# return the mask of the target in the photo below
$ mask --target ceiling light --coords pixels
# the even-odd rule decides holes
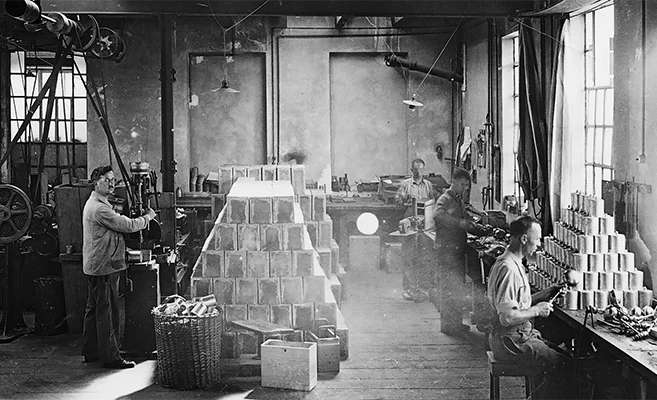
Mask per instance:
[[[403,100],[403,103],[409,106],[409,109],[413,110],[414,109],[417,107],[421,107],[424,104],[416,100],[416,94],[414,94],[410,100]]]
[[[212,91],[220,91],[228,93],[239,93],[239,90],[234,89],[229,87],[228,81],[225,78],[222,82],[221,87],[217,89],[213,89]]]

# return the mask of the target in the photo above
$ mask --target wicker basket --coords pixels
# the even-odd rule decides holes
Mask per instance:
[[[156,309],[153,312],[155,323],[155,332],[158,357],[158,381],[161,386],[183,389],[206,388],[220,381],[220,346],[222,314],[216,311],[211,314],[199,316],[188,316],[164,315]]]

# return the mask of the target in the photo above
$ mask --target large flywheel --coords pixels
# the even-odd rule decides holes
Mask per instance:
[[[30,226],[32,218],[32,208],[31,203],[27,195],[18,187],[8,184],[0,184],[0,244],[12,243],[25,235]]]

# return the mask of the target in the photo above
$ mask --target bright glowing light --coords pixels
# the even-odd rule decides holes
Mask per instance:
[[[368,212],[361,214],[358,218],[356,222],[358,230],[363,234],[368,235],[373,234],[377,231],[379,226],[379,222],[376,216],[371,213]]]

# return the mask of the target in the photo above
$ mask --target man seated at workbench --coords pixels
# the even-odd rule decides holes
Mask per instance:
[[[412,177],[406,179],[402,181],[395,197],[396,203],[407,207],[404,217],[414,216],[415,212],[414,208],[415,202],[420,199],[433,198],[436,193],[431,182],[423,177],[423,172],[425,168],[425,162],[419,158],[412,161],[411,166]],[[411,259],[404,259],[402,267],[404,293],[403,291],[402,297],[407,300],[411,300],[417,302],[423,302],[430,296],[437,296],[434,286],[436,282],[434,276],[426,276],[431,274],[427,272],[425,267],[419,260],[417,255]],[[426,294],[423,288],[429,292]]]
[[[510,243],[505,252],[498,257],[491,270],[488,282],[488,297],[493,310],[492,331],[489,337],[489,343],[496,359],[526,363],[532,367],[536,367],[545,372],[544,380],[538,384],[531,398],[549,398],[568,399],[574,397],[570,379],[572,375],[572,363],[563,350],[543,339],[540,332],[534,329],[532,320],[537,317],[547,318],[553,310],[552,300],[560,291],[562,286],[554,285],[532,295],[527,275],[523,263],[523,258],[533,255],[541,242],[541,226],[537,220],[528,216],[522,216],[510,223]]]

